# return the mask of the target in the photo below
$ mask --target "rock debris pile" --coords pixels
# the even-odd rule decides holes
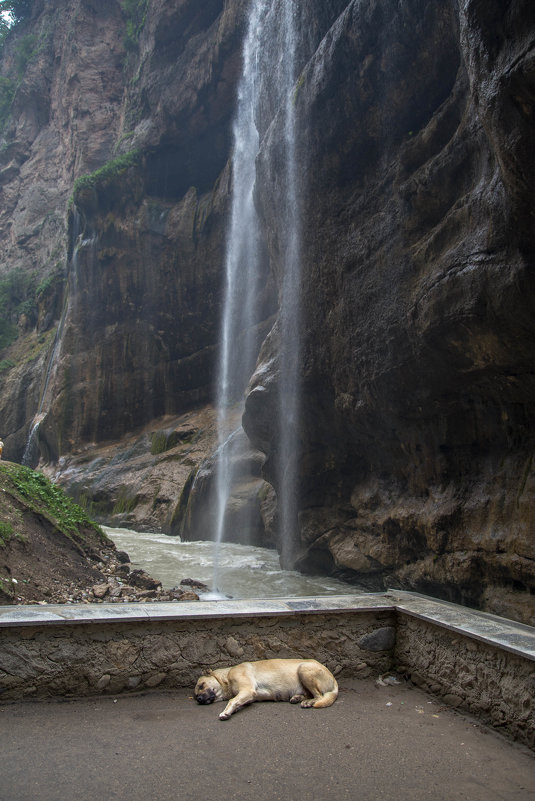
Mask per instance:
[[[161,602],[198,601],[200,596],[192,589],[208,589],[204,584],[192,579],[184,579],[179,586],[169,589],[164,589],[161,582],[153,578],[142,569],[131,568],[130,559],[127,553],[110,549],[86,556],[88,564],[97,569],[100,580],[95,583],[80,586],[80,582],[72,582],[67,586],[61,586],[61,582],[57,579],[57,587],[51,587],[45,600],[38,600],[31,598],[20,598],[17,603],[45,605],[51,603],[59,604],[92,603]],[[95,556],[98,560],[95,564]]]
[[[178,587],[168,590],[164,590],[161,582],[153,578],[142,569],[134,569],[130,567],[128,554],[123,551],[117,551],[108,556],[105,562],[98,562],[97,567],[107,577],[104,582],[93,585],[90,589],[80,591],[77,598],[73,598],[73,602],[102,603],[164,601],[168,602],[179,601],[194,601],[199,600],[199,596],[189,586],[186,590]],[[185,582],[190,583],[187,578]]]

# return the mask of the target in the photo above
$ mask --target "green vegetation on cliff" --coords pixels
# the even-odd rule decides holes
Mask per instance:
[[[0,463],[0,486],[5,502],[5,497],[13,499],[32,512],[46,519],[61,533],[75,542],[82,543],[84,539],[83,529],[88,528],[95,530],[103,542],[107,542],[107,537],[97,524],[92,521],[84,510],[68,497],[61,488],[54,484],[42,474],[25,466],[9,462]],[[6,520],[7,514],[3,502],[0,506],[5,526],[11,526],[12,532],[15,521]],[[21,537],[25,531],[16,531]],[[7,534],[7,527],[3,534]]]
[[[127,51],[133,51],[137,50],[139,37],[145,24],[148,4],[148,0],[121,0],[121,7],[126,18],[126,32],[124,38],[124,46]]]
[[[33,4],[33,0],[0,0],[0,53],[4,42],[11,28],[22,22],[30,16]]]
[[[36,311],[36,297],[37,285],[36,276],[32,273],[24,273],[15,268],[0,279],[0,351],[3,350],[17,338],[17,323],[21,315],[25,315],[34,322]]]
[[[39,312],[39,306],[45,297],[62,292],[64,279],[62,263],[58,263],[40,282],[36,272],[23,272],[15,268],[0,278],[0,353],[12,344],[20,334],[19,324],[23,332],[34,328],[38,322]],[[44,342],[43,333],[39,338],[40,344]],[[28,358],[26,353],[24,359]]]
[[[11,79],[0,75],[0,132],[2,131],[7,120],[11,110],[11,106],[15,91],[15,84]]]
[[[128,170],[138,164],[141,154],[139,150],[132,150],[109,161],[101,167],[92,173],[80,176],[74,183],[73,194],[73,199],[76,203],[80,196],[85,192],[99,189],[103,189],[114,182]]]
[[[89,517],[86,512],[69,498],[61,489],[42,474],[27,467],[7,461],[0,461],[0,604],[27,603],[64,603],[89,599],[92,586],[103,581],[102,563],[107,562],[115,552],[115,546]]]

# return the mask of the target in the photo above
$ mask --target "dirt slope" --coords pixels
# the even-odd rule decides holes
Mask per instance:
[[[42,474],[17,464],[5,461],[0,463],[0,604],[136,601],[141,600],[193,600],[198,597],[189,590],[177,590],[163,593],[160,583],[140,570],[130,570],[128,555],[117,550],[114,544],[88,516],[85,511]]]

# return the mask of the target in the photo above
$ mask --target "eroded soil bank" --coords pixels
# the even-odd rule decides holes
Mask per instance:
[[[40,473],[13,463],[2,461],[0,467],[0,604],[101,602],[148,600],[194,600],[198,597],[187,587],[163,591],[160,582],[147,575],[144,571],[131,569],[129,555],[119,549],[89,517],[83,509],[68,498],[61,489],[54,485]]]

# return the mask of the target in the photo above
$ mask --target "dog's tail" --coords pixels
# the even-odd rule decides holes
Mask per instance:
[[[321,696],[314,701],[313,708],[323,708],[331,706],[335,701],[338,695],[338,687],[335,681],[335,686],[333,690],[326,692]]]

